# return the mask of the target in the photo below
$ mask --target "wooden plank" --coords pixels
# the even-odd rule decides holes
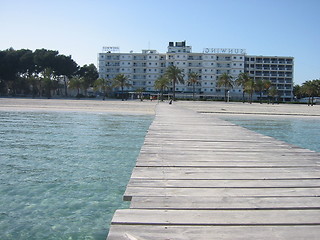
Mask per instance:
[[[307,167],[311,167],[318,166],[316,162],[308,161],[302,162],[304,161],[292,161],[288,160],[279,162],[280,161],[268,161],[242,160],[244,161],[236,160],[237,161],[231,160],[216,160],[212,161],[208,160],[200,160],[196,161],[192,160],[177,161],[173,161],[168,159],[164,160],[159,159],[157,160],[140,160],[136,164],[137,167],[190,167],[188,168],[194,167],[219,168],[226,167],[224,168],[237,167],[251,168],[264,167],[268,168],[273,167],[273,168],[280,167],[287,167],[285,168],[299,167],[303,168]]]
[[[121,209],[116,211],[112,221],[112,225],[124,224],[129,225],[133,225],[137,224],[142,225],[170,225],[211,226],[223,226],[227,225],[232,226],[251,225],[255,226],[264,225],[262,226],[271,225],[275,226],[280,225],[318,225],[320,228],[320,210],[239,210],[162,210],[140,209]]]
[[[299,196],[291,197],[252,197],[234,197],[216,196],[218,197],[210,196],[171,196],[149,197],[143,197],[135,196],[131,202],[130,208],[157,209],[203,209],[214,210],[223,209],[227,210],[238,209],[286,209],[320,209],[320,197],[303,197]]]
[[[130,200],[134,196],[148,196],[152,197],[161,196],[185,196],[204,197],[209,196],[234,197],[247,196],[264,197],[269,196],[276,197],[299,196],[315,197],[320,196],[320,188],[256,188],[178,188],[156,188],[134,187],[127,187],[127,188],[124,194],[124,200]]]
[[[319,240],[320,232],[319,226],[177,226],[165,225],[161,226],[147,225],[113,225],[109,234],[108,240],[166,240],[184,240],[188,239],[207,240],[246,240],[250,239],[269,240],[273,239],[280,240],[300,240],[304,239],[313,240]]]
[[[279,168],[215,168],[188,168],[176,167],[172,168],[168,167],[140,167],[134,169],[131,177],[134,178],[164,179],[230,179],[294,179],[319,178],[320,174],[320,171],[316,169],[302,168],[298,169],[292,168],[287,168],[283,169]]]
[[[166,188],[188,188],[186,187],[193,188],[265,188],[269,187],[274,188],[293,188],[300,187],[307,188],[311,187],[316,188],[320,188],[320,179],[296,179],[288,180],[284,179],[264,180],[250,180],[246,179],[240,180],[197,180],[193,179],[187,180],[180,180],[160,179],[156,180],[147,178],[148,179],[139,179],[131,178],[128,184],[129,187],[135,187],[156,188],[160,187],[161,188],[165,187]]]

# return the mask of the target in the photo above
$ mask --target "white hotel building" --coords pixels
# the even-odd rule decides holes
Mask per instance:
[[[154,81],[165,73],[167,67],[173,65],[182,69],[186,81],[190,72],[195,72],[199,74],[199,83],[196,87],[196,95],[203,98],[222,98],[225,89],[215,86],[220,74],[227,73],[236,79],[241,72],[248,72],[251,78],[255,80],[261,79],[266,80],[270,80],[277,89],[280,97],[280,101],[291,101],[293,97],[293,57],[265,56],[261,56],[247,55],[245,49],[234,49],[204,48],[203,53],[193,53],[191,46],[187,46],[185,41],[181,42],[169,42],[167,53],[159,53],[155,50],[144,50],[140,53],[119,53],[118,48],[110,47],[105,48],[103,53],[99,53],[98,58],[99,71],[100,77],[107,79],[112,79],[119,74],[123,74],[129,78],[132,86],[125,90],[132,91],[143,88],[147,93],[158,93],[154,88]],[[187,97],[192,95],[192,86],[185,84],[176,84],[176,91],[177,97]],[[235,86],[230,92],[230,98],[239,99],[242,97],[242,88]]]

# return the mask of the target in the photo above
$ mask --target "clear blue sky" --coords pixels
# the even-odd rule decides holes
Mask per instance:
[[[181,41],[186,40],[188,45],[192,46],[194,52],[202,52],[204,47],[221,48],[245,48],[250,55],[282,56],[295,56],[295,83],[300,84],[305,81],[320,78],[320,13],[320,0],[173,0],[77,0],[0,0],[0,51],[12,47],[16,49],[27,48],[33,50],[40,48],[58,50],[61,54],[70,55],[80,65],[93,63],[97,65],[97,54],[102,51],[102,46],[119,46],[122,52],[139,52],[143,49],[155,49],[162,53],[166,52],[169,41]]]

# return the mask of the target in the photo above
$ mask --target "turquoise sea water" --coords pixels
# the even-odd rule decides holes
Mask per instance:
[[[8,240],[31,239],[35,240],[58,239],[90,239],[101,240],[106,238],[110,222],[115,209],[128,207],[128,203],[122,202],[122,197],[141,147],[148,128],[154,116],[130,116],[103,114],[50,112],[0,112],[0,240]]]
[[[244,116],[240,117],[235,115],[235,116],[222,118],[236,124],[265,135],[270,136],[275,138],[297,146],[315,151],[320,152],[320,118],[310,118],[298,117],[284,118],[274,117],[260,118],[256,116]]]
[[[32,239],[36,240],[59,239],[92,239],[99,240],[105,239],[108,232],[109,224],[115,209],[129,207],[128,203],[122,201],[122,197],[148,128],[154,116],[129,116],[105,114],[49,112],[0,112],[0,240],[7,240]],[[308,118],[265,118],[241,117],[233,116],[228,120],[253,130],[288,142],[293,144],[320,152],[320,120]]]

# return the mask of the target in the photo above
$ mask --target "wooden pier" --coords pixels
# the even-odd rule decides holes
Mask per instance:
[[[122,209],[115,211],[107,240],[174,240],[195,239],[199,240],[250,239],[320,239],[320,154],[309,150],[300,148],[251,131],[215,117],[201,114],[173,105],[161,103],[157,106],[155,119],[151,125],[124,195],[124,200],[131,201],[130,209]]]

